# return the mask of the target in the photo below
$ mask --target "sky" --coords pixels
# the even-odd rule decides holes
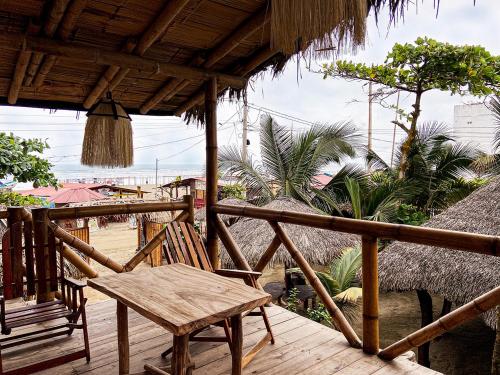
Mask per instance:
[[[258,119],[268,110],[274,111],[277,121],[298,131],[305,129],[310,122],[331,123],[341,121],[352,121],[364,136],[367,131],[367,87],[360,83],[328,78],[324,80],[321,74],[316,73],[325,61],[314,62],[307,68],[305,62],[291,61],[283,73],[273,79],[270,73],[256,79],[248,93],[250,133],[249,153],[255,158],[259,157]],[[408,9],[404,20],[389,28],[387,17],[382,15],[377,26],[372,15],[368,21],[368,34],[366,46],[354,55],[346,54],[340,58],[367,63],[382,63],[387,53],[395,43],[413,42],[420,35],[455,44],[480,44],[495,55],[500,54],[498,24],[500,20],[500,8],[498,0],[477,0],[475,7],[472,0],[441,1],[438,17],[432,0],[425,0]],[[187,125],[178,117],[133,116],[135,165],[154,165],[156,157],[162,170],[185,164],[204,165],[204,144],[203,129],[193,124]],[[83,134],[85,114],[67,111],[51,112],[47,110],[9,107],[0,107],[0,131],[12,132],[23,137],[46,138],[51,147],[44,155],[59,169],[69,168],[68,165],[78,165]],[[475,102],[477,98],[452,96],[445,92],[432,91],[425,94],[422,103],[421,119],[444,122],[452,126],[454,105]],[[219,136],[218,140],[221,147],[234,143],[241,144],[242,118],[242,103],[225,101],[218,107]],[[374,104],[373,109],[374,148],[384,159],[389,160],[391,154],[394,111]],[[412,97],[401,96],[400,106],[408,110]],[[401,139],[403,131],[397,130],[397,139]]]

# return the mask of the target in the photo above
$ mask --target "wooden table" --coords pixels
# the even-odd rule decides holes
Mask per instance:
[[[129,374],[129,352],[127,306],[140,314],[170,331],[174,336],[174,348],[171,367],[174,375],[185,375],[188,359],[189,333],[231,317],[232,333],[232,375],[241,375],[242,347],[242,313],[263,305],[271,300],[271,296],[264,292],[242,284],[237,281],[182,264],[174,264],[135,272],[115,274],[89,280],[88,285],[117,300],[117,317],[119,368],[119,374]]]

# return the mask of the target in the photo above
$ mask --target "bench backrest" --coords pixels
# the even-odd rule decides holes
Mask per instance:
[[[2,253],[2,278],[3,294],[5,299],[12,299],[25,296],[32,296],[57,291],[59,288],[59,282],[62,277],[63,267],[63,259],[60,255],[58,268],[57,249],[57,243],[53,232],[49,227],[48,236],[48,242],[43,246],[35,247],[33,243],[32,225],[31,221],[13,223],[3,235],[1,247]]]
[[[209,260],[204,243],[201,237],[190,223],[182,222],[171,222],[166,224],[165,230],[166,232],[166,239],[163,244],[163,252],[166,260],[169,264],[176,263],[182,263],[207,271],[213,272],[213,269]]]

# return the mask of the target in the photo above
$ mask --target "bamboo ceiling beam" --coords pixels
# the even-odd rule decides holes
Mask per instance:
[[[236,29],[216,47],[209,54],[201,66],[205,68],[210,68],[227,55],[246,39],[262,28],[270,19],[269,10],[265,7],[255,14],[238,25]],[[177,79],[174,79],[169,81],[149,99],[141,106],[140,111],[142,114],[146,114],[159,103],[172,97],[191,83]],[[198,65],[195,58],[189,65]]]
[[[272,49],[268,46],[267,46],[254,54],[244,65],[240,65],[234,68],[233,73],[240,76],[246,76],[259,66],[268,60],[275,55],[276,55],[277,51]],[[176,117],[181,115],[195,106],[202,104],[204,100],[204,90],[199,90],[198,92],[191,96],[191,98],[186,101],[179,106],[175,113]],[[224,86],[219,87],[219,92],[223,91],[228,87]]]
[[[88,0],[73,0],[67,8],[65,15],[59,26],[58,31],[58,35],[62,40],[67,41],[76,25],[79,17],[82,12],[85,8],[87,4]],[[37,88],[43,85],[47,75],[50,71],[57,61],[57,57],[50,55],[46,56],[37,74],[33,84]]]
[[[190,0],[173,0],[168,2],[160,14],[149,26],[139,40],[136,46],[125,52],[137,54],[139,56],[143,56],[147,49],[157,41],[165,32],[172,23],[177,15],[183,10]],[[100,78],[98,82],[84,102],[84,107],[89,108],[100,98],[108,86],[111,90],[115,87],[119,85],[129,72],[130,68],[124,68],[120,70],[120,66],[110,66]]]
[[[29,36],[19,33],[0,32],[0,45],[5,48],[10,49],[32,51],[40,52],[77,61],[81,64],[83,63],[118,66],[122,68],[128,68],[140,71],[146,74],[163,74],[167,76],[175,77],[197,81],[204,81],[210,78],[217,78],[226,84],[235,88],[244,88],[247,79],[237,76],[223,73],[203,68],[197,68],[174,64],[151,59],[119,52],[101,50],[97,48],[80,45],[73,43],[61,42],[46,38]]]
[[[16,65],[12,80],[10,86],[8,96],[8,104],[16,104],[19,94],[31,56],[32,52],[28,50],[21,50],[17,59]]]
[[[70,0],[54,0],[47,20],[43,27],[44,35],[47,37],[53,37],[61,21],[64,16],[65,12]],[[32,57],[29,67],[28,67],[24,84],[26,86],[30,86],[35,76],[42,61],[43,57],[43,53],[35,52]]]

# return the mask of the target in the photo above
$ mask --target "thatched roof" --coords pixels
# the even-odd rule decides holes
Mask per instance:
[[[225,198],[221,200],[216,203],[221,204],[222,204],[238,206],[254,206],[253,204],[241,199],[233,198]],[[206,211],[205,207],[203,207],[195,211],[195,220],[198,221],[206,221]],[[233,218],[236,216],[221,214],[223,215],[219,215],[223,221],[225,221],[229,219]]]
[[[322,265],[328,265],[345,248],[354,246],[359,243],[359,237],[355,235],[289,224],[282,224],[297,247],[311,264]],[[232,235],[250,264],[256,264],[274,237],[274,231],[266,221],[255,219],[245,218],[228,228]],[[270,209],[318,214],[319,212],[307,205],[291,198],[278,198],[263,207]],[[292,260],[289,254],[281,245],[270,264],[282,263]],[[225,266],[233,265],[228,255],[222,246],[221,256],[222,262]]]
[[[400,242],[395,242],[386,248],[380,255],[379,268],[381,289],[387,291],[408,291],[421,289],[440,295],[459,305],[463,304],[500,285],[500,258],[492,256]],[[477,190],[464,199],[428,221],[424,226],[434,228],[453,230],[500,236],[500,177],[485,186]],[[495,328],[495,314],[493,310],[483,315],[483,319],[491,328]]]
[[[242,1],[236,0],[136,1],[111,0],[101,1],[80,1],[2,0],[0,12],[0,103],[5,104],[57,109],[86,110],[108,90],[112,90],[114,98],[122,103],[129,114],[176,115],[186,112],[197,117],[201,115],[202,87],[207,77],[219,76],[222,90],[232,88],[232,93],[239,93],[248,78],[269,68],[279,73],[294,53],[306,53],[323,57],[345,48],[351,49],[363,44],[368,13],[371,9],[375,14],[388,2],[388,13],[398,14],[408,0],[318,0],[314,1],[264,0]]]

